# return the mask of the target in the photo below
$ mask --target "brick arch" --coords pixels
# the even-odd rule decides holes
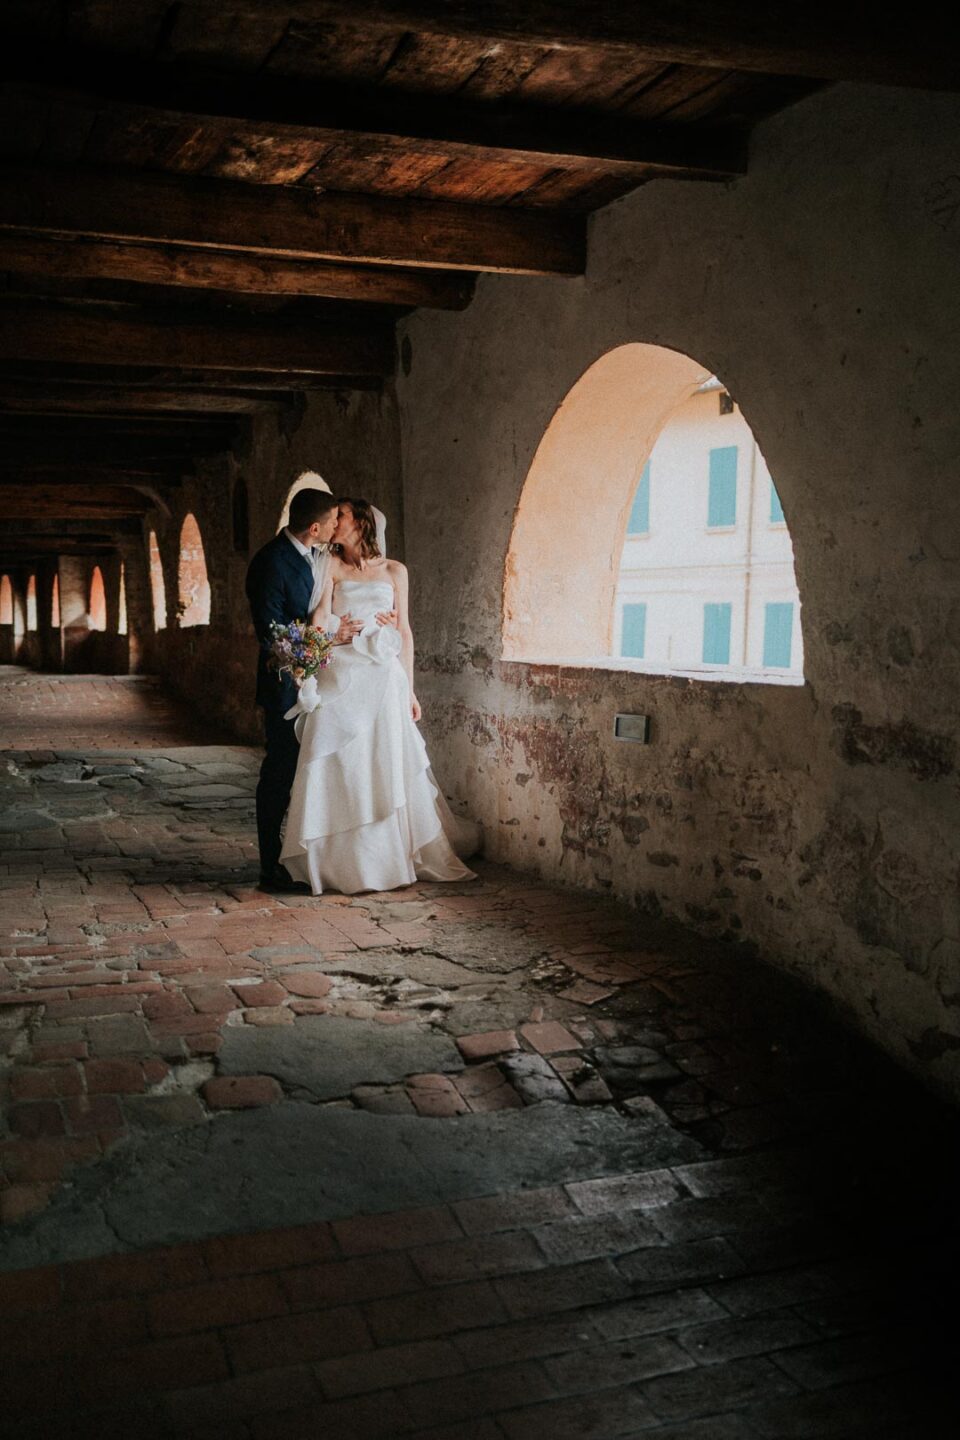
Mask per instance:
[[[107,613],[105,589],[103,576],[100,566],[96,565],[92,572],[89,589],[88,613],[90,618],[90,628],[99,631],[105,631],[107,627]]]
[[[147,542],[148,563],[151,591],[154,630],[158,632],[166,628],[167,620],[166,589],[162,561],[156,532],[152,529],[148,531]]]
[[[12,583],[9,575],[5,574],[0,579],[0,625],[14,625],[14,595]]]
[[[202,538],[197,520],[192,513],[187,513],[181,528],[178,567],[178,612],[180,629],[209,624],[211,607],[211,593]]]
[[[59,628],[61,623],[60,606],[59,573],[55,572],[52,579],[51,592],[51,600],[50,623],[52,628]]]
[[[28,578],[26,593],[26,630],[31,631],[36,631],[38,627],[37,614],[37,598],[36,575],[32,574]]]

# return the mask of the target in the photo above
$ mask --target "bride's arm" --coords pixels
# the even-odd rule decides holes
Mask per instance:
[[[396,599],[397,625],[401,638],[401,649],[400,658],[407,676],[410,690],[412,719],[417,722],[421,717],[421,707],[416,695],[414,685],[414,642],[409,620],[408,597],[408,573],[404,565],[397,563],[393,576],[394,587]]]
[[[332,576],[328,576],[319,603],[311,613],[309,619],[309,623],[316,628],[326,631],[331,614],[333,582]]]

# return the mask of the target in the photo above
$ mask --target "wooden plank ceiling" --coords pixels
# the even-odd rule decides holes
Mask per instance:
[[[746,172],[750,130],[757,121],[837,79],[956,88],[956,51],[930,20],[904,31],[873,9],[869,17],[761,3],[521,0],[5,0],[0,17],[0,493],[1,555],[14,548],[28,563],[51,550],[53,521],[62,521],[64,545],[102,544],[169,496],[202,457],[228,450],[257,411],[292,404],[307,389],[377,386],[393,372],[395,320],[416,306],[464,309],[480,272],[568,276],[583,273],[588,212],[653,179],[726,182]]]

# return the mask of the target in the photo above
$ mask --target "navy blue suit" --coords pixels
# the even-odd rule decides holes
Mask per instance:
[[[308,619],[314,580],[311,566],[282,531],[253,557],[246,578],[246,591],[260,648],[258,657],[256,701],[265,711],[266,751],[255,796],[261,872],[270,876],[279,862],[281,845],[280,828],[288,806],[298,758],[298,747],[293,722],[282,717],[295,702],[298,690],[289,675],[279,676],[267,664],[271,649],[270,623]]]

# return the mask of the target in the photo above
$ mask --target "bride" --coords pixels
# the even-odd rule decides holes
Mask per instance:
[[[307,882],[315,895],[329,888],[347,894],[394,889],[420,880],[457,881],[474,877],[457,856],[476,853],[479,831],[452,814],[434,780],[424,742],[416,726],[422,712],[413,687],[414,644],[408,616],[407,567],[383,554],[384,517],[365,500],[341,500],[333,545],[310,623],[329,630],[333,614],[348,620],[353,636],[334,651],[330,665],[302,687],[295,711],[300,750],[287,818],[281,860],[294,880]],[[381,623],[386,612],[396,611],[397,625]]]

